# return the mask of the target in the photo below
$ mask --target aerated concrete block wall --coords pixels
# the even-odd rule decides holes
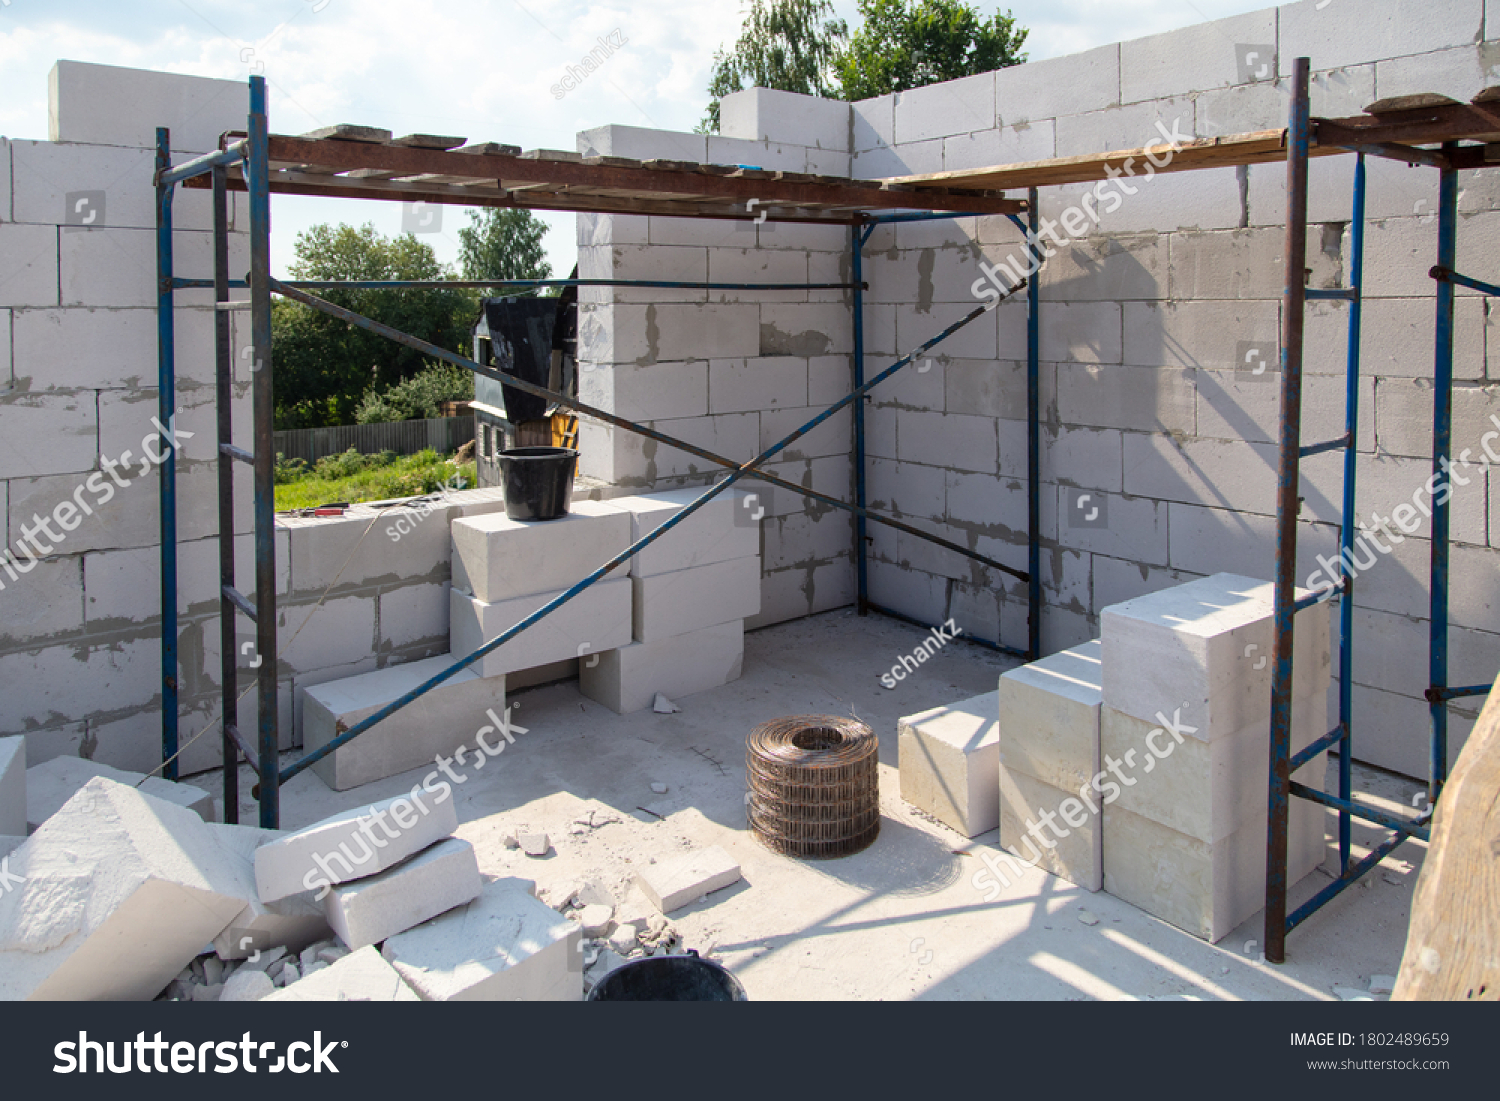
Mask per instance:
[[[1048,654],[1097,636],[1100,609],[1165,586],[1224,570],[1267,579],[1273,575],[1279,336],[1286,170],[1283,164],[1159,175],[1143,163],[1113,188],[1045,187],[1041,213],[1055,222],[1076,206],[1041,274],[1043,643]],[[1165,135],[1209,137],[1286,126],[1289,74],[1296,56],[1312,58],[1314,115],[1355,115],[1377,99],[1430,90],[1465,101],[1500,78],[1500,8],[1493,0],[1362,0],[1358,3],[1307,1],[851,105],[757,90],[724,100],[724,139],[608,127],[581,135],[580,150],[825,171],[847,153],[853,177],[887,177],[1162,144]],[[751,295],[622,293],[584,299],[585,392],[741,458],[780,416],[802,416],[802,355],[808,355],[808,408],[848,387],[849,311],[843,295],[784,302]],[[1004,302],[877,391],[867,413],[870,503],[1019,568],[1026,564],[1025,302]],[[1370,161],[1358,503],[1363,524],[1420,494],[1430,474],[1437,171]],[[1454,453],[1474,452],[1453,497],[1452,684],[1488,683],[1500,665],[1500,515],[1490,521],[1490,467],[1479,443],[1500,408],[1500,363],[1490,302],[1463,291],[1458,299]],[[1427,524],[1362,571],[1356,589],[1356,755],[1415,776],[1426,774]],[[1022,257],[1020,234],[1002,217],[883,226],[867,245],[866,350],[870,375],[973,309],[982,263]],[[617,217],[580,219],[584,274],[669,278],[794,275],[846,269],[847,243],[836,231]],[[1026,645],[1025,586],[923,542],[871,524],[871,599],[932,623],[952,617],[971,634]],[[799,503],[766,532],[766,623],[803,612],[803,601],[772,596],[778,569],[792,582],[832,574],[850,589],[848,522],[838,515],[812,521]],[[1342,435],[1347,304],[1309,303],[1303,433],[1307,443]],[[1313,287],[1344,286],[1349,276],[1353,157],[1314,160],[1308,268]],[[1305,462],[1299,576],[1304,581],[1336,553],[1342,458],[1332,453]],[[1500,247],[1500,178],[1493,168],[1462,175],[1459,269],[1492,280]],[[607,454],[585,433],[585,460],[601,478],[650,485],[690,475],[697,464],[615,434]],[[804,460],[820,490],[849,478],[839,449]],[[1476,711],[1456,705],[1451,742],[1455,755]]]

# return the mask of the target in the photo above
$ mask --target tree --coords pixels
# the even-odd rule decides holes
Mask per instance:
[[[553,271],[545,256],[542,240],[549,227],[529,210],[515,209],[481,208],[468,211],[471,225],[459,229],[460,249],[459,265],[464,280],[475,281],[491,279],[549,279]]]
[[[298,303],[278,298],[273,301],[273,357],[278,429],[353,423],[356,408],[368,388],[384,389],[422,369],[424,354]],[[452,277],[428,245],[410,234],[387,239],[368,224],[362,227],[320,225],[298,235],[295,262],[288,268],[293,279],[323,281],[438,280]],[[338,289],[316,292],[329,301],[450,350],[467,353],[474,298],[460,291],[409,289]]]
[[[842,42],[847,38],[847,24],[831,16],[834,10],[829,0],[753,0],[734,49],[727,54],[722,47],[716,51],[708,91],[712,98],[698,132],[711,133],[720,130],[720,98],[748,87],[760,87],[825,97],[837,97],[833,68]]]
[[[1019,50],[1030,32],[1016,25],[1012,13],[995,14],[987,21],[977,9],[959,0],[859,0],[859,10],[864,21],[837,58],[836,67],[845,100],[860,100],[981,73],[1025,62],[1027,56]]]

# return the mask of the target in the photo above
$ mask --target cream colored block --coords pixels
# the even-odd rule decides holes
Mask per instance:
[[[1092,892],[1100,890],[1103,883],[1103,834],[1098,794],[1091,793],[1091,801],[1080,792],[1059,789],[1001,764],[998,768],[1001,847],[1044,870]]]
[[[468,668],[488,678],[576,658],[585,653],[598,653],[627,645],[632,639],[632,599],[630,578],[622,576],[603,578]],[[561,591],[529,595],[491,604],[454,589],[451,594],[450,638],[453,660],[469,655],[560,595]]]
[[[998,703],[1000,738],[999,761],[1007,767],[1055,787],[1074,791],[1090,782],[1100,769],[1100,712],[1102,696],[1102,645],[1097,639],[1005,673],[999,678]]]
[[[899,719],[899,767],[902,798],[970,839],[995,829],[999,822],[999,791],[997,777],[1000,755],[997,691]]]

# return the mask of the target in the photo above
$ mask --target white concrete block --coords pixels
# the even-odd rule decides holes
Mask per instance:
[[[1277,445],[1240,440],[1183,439],[1164,431],[1149,434],[1133,430],[1124,434],[1123,447],[1126,494],[1198,505],[1208,502],[1239,512],[1274,516]]]
[[[159,776],[123,771],[95,761],[69,756],[60,756],[26,770],[24,791],[27,823],[34,831],[55,814],[94,778],[100,777],[192,811],[205,821],[213,822],[215,804],[211,795],[194,785],[169,781]]]
[[[669,914],[713,892],[738,882],[741,878],[741,868],[722,847],[718,845],[661,860],[638,873],[636,881],[643,893],[664,914]]]
[[[154,148],[156,127],[165,126],[171,130],[173,148],[201,153],[216,150],[219,135],[230,129],[244,130],[248,108],[248,88],[242,81],[222,80],[73,61],[57,61],[49,75],[49,137],[52,141]]]
[[[57,226],[19,225],[8,222],[0,225],[0,307],[26,307],[37,308],[54,307],[59,304],[58,275],[59,251]]]
[[[707,159],[707,138],[703,135],[622,125],[604,125],[577,133],[577,151],[584,156],[615,156],[640,160],[657,159],[679,160],[700,163]]]
[[[0,479],[25,479],[60,474],[70,474],[69,496],[87,481],[98,460],[97,435],[97,403],[93,391],[67,391],[17,392],[0,393],[0,414],[7,428],[0,444]],[[72,522],[74,530],[90,518],[76,504],[68,507],[62,518]]]
[[[759,557],[746,557],[672,572],[630,579],[633,595],[633,635],[638,642],[653,642],[754,615],[760,610],[761,563]]]
[[[235,877],[247,905],[212,942],[220,960],[238,960],[271,953],[280,947],[294,954],[311,944],[331,937],[331,931],[313,892],[307,891],[270,903],[259,901],[254,869],[256,848],[280,837],[279,832],[238,825],[210,823],[211,830],[220,848],[227,871]]]
[[[1069,425],[1110,428],[1153,433],[1191,433],[1194,427],[1195,405],[1195,372],[1170,368],[1144,369],[1139,367],[1062,362],[1057,365],[1057,410],[1062,422]]]
[[[1120,43],[1121,100],[1128,103],[1202,91],[1257,79],[1247,69],[1239,44],[1270,45],[1272,54],[1263,58],[1266,79],[1275,76],[1276,11],[1269,9],[1193,25],[1181,29]]]
[[[25,837],[28,833],[28,799],[26,753],[26,739],[22,736],[0,737],[0,836],[14,836]]]
[[[770,141],[847,152],[850,128],[850,105],[845,101],[757,87],[730,94],[721,100],[721,133],[726,137],[757,141]]]
[[[807,406],[807,359],[795,356],[774,356],[742,360],[711,360],[709,371],[709,410],[714,413],[744,412],[779,407],[801,408]]]
[[[1096,640],[1006,672],[999,679],[997,710],[999,730],[998,762],[1010,770],[1024,774],[1063,791],[1076,792],[1089,785],[1100,769],[1100,715],[1102,696],[1102,644]]]
[[[336,887],[323,901],[328,923],[346,946],[355,950],[380,942],[478,897],[483,887],[473,846],[465,841],[449,837],[383,873]]]
[[[517,885],[516,879],[489,883],[473,902],[388,939],[383,949],[384,957],[424,1001],[576,1001],[582,998],[581,930]]]
[[[1271,583],[1222,573],[1101,610],[1104,704],[1136,718],[1159,722],[1158,714],[1183,724],[1188,737],[1210,742],[1257,723],[1269,722],[1273,632]],[[1329,604],[1315,605],[1297,616],[1294,637],[1294,699],[1325,694],[1330,680]]]
[[[1041,869],[1091,891],[1098,891],[1102,886],[1103,866],[1102,824],[1097,801],[1091,805],[1079,797],[1077,790],[1060,789],[1002,764],[998,766],[1000,846]]]
[[[1467,0],[1443,5],[1415,7],[1397,0],[1367,0],[1357,5],[1286,4],[1279,8],[1280,66],[1281,75],[1290,75],[1295,57],[1311,56],[1318,68],[1338,68],[1404,55],[1414,55],[1482,41],[1483,5],[1477,0]],[[1441,87],[1422,90],[1447,91]]]
[[[702,305],[669,303],[650,308],[656,321],[654,358],[661,360],[701,360],[707,352],[724,357],[761,355],[760,326],[760,310],[757,304],[716,304]]]
[[[1176,736],[1169,725],[1133,718],[1106,706],[1101,721],[1102,755],[1120,792],[1112,804],[1200,841],[1217,842],[1245,825],[1265,824],[1269,781],[1269,723],[1257,723],[1208,743],[1186,736]],[[1291,749],[1294,754],[1329,732],[1327,693],[1298,699],[1292,712]],[[1322,791],[1327,755],[1320,755],[1293,775],[1296,781]]]
[[[261,999],[267,1002],[412,1002],[421,1000],[374,947],[365,947],[338,960],[331,965]]]
[[[307,891],[325,891],[335,885],[385,871],[407,857],[450,835],[457,827],[457,818],[451,793],[438,784],[436,797],[430,789],[414,788],[410,793],[346,811],[258,847],[255,854],[256,881],[261,902],[272,902]]]
[[[488,678],[621,647],[630,641],[631,605],[631,578],[613,577],[600,580],[502,646],[495,649],[470,668]],[[450,605],[450,650],[457,657],[469,655],[566,591],[547,592],[490,603],[453,590]]]
[[[582,693],[622,715],[650,708],[658,692],[675,701],[738,680],[743,669],[744,645],[743,621],[737,620],[649,643],[633,642],[620,648],[581,658],[579,665],[579,688]]]
[[[438,756],[451,756],[460,746],[472,742],[476,731],[486,723],[486,711],[505,711],[505,678],[481,678],[470,666],[386,718],[359,737],[314,764],[313,769],[330,788],[341,791],[432,764]],[[327,744],[342,733],[452,665],[459,655],[444,655],[323,683],[303,690],[303,747],[310,752]]]
[[[995,74],[997,119],[1008,125],[1101,109],[1120,103],[1121,70],[1119,45],[1111,44],[1099,48],[998,70]]]
[[[894,93],[852,103],[852,152],[858,152],[894,144]]]
[[[997,827],[999,820],[999,795],[996,779],[1000,756],[1000,729],[998,721],[998,693],[989,693],[958,703],[924,711],[898,720],[901,798],[968,837],[976,837]]]
[[[151,1000],[241,912],[245,902],[208,825],[189,811],[98,777],[90,782],[9,859],[9,872],[25,882],[0,896],[0,998],[10,1000]]]
[[[499,512],[452,522],[454,587],[490,603],[569,587],[626,548],[630,541],[630,520],[610,502],[581,501],[574,504],[567,515],[550,521],[516,521]]]
[[[941,82],[897,94],[895,98],[895,140],[903,144],[993,128],[996,124],[995,72],[988,72],[974,76]]]
[[[897,415],[897,451],[901,461],[989,474],[997,473],[998,447],[996,424],[991,418],[903,409]]]
[[[1263,823],[1243,827],[1219,842],[1202,842],[1113,805],[1104,806],[1104,843],[1109,854],[1104,877],[1105,891],[1188,932],[1215,943],[1263,907],[1265,899],[1266,831]],[[1288,877],[1289,887],[1309,875],[1324,859],[1326,811],[1302,799],[1292,799],[1289,824]]]

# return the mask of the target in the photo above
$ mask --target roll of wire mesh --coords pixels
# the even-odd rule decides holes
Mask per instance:
[[[870,846],[879,834],[878,739],[867,725],[852,719],[822,715],[783,717],[758,726],[749,736],[747,747],[748,798],[747,812],[752,833],[772,851],[796,857],[829,858],[850,855]]]

